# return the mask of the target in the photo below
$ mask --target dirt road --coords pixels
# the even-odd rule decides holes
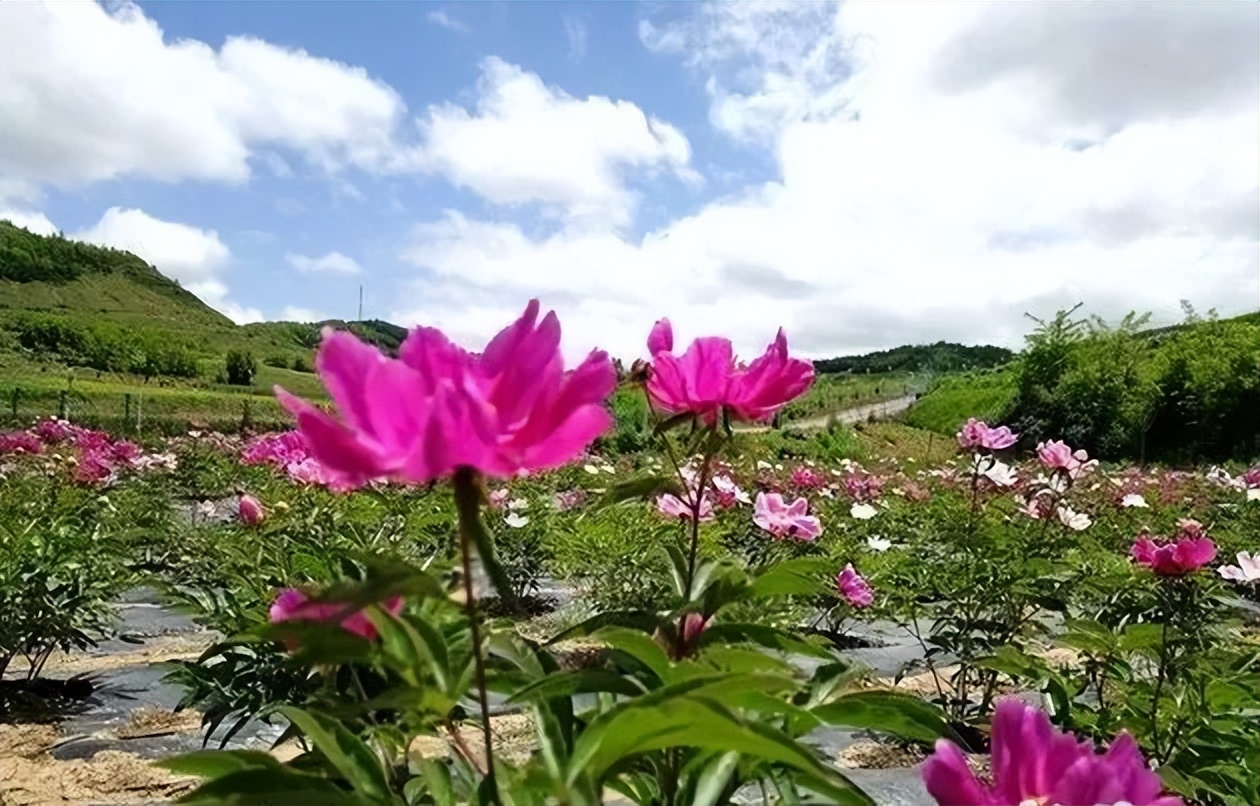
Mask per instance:
[[[782,429],[811,430],[825,428],[831,420],[846,424],[862,422],[871,418],[884,419],[895,416],[905,411],[916,401],[914,393],[877,403],[863,405],[805,419],[782,424]],[[757,426],[737,430],[756,433],[770,430],[769,426]]]

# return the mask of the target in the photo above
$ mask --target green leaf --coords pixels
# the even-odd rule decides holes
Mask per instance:
[[[846,694],[835,700],[811,709],[814,715],[827,724],[873,729],[899,737],[931,744],[939,738],[950,738],[960,744],[964,744],[949,726],[944,713],[938,708],[913,695],[884,691],[861,691]]]
[[[341,724],[328,717],[312,713],[290,706],[281,706],[277,710],[299,729],[317,748],[351,785],[357,793],[378,803],[389,803],[393,802],[388,781],[377,757],[361,740]]]
[[[796,653],[829,660],[835,660],[835,654],[826,648],[801,639],[783,630],[765,625],[749,623],[715,623],[706,630],[702,637],[702,645],[715,644],[748,643],[785,653]]]
[[[641,610],[625,610],[623,611],[614,611],[598,614],[562,631],[547,641],[547,645],[552,645],[570,638],[593,635],[603,629],[611,627],[622,627],[650,634],[660,625],[661,618],[653,613]]]
[[[251,769],[274,769],[282,767],[280,763],[274,756],[264,752],[243,750],[225,751],[217,751],[208,750],[189,753],[174,757],[155,761],[155,765],[178,774],[197,776],[208,779],[215,779],[233,772]]]
[[[693,412],[683,412],[672,416],[658,423],[653,430],[653,436],[659,436],[673,429],[683,425],[694,423],[695,415]]]
[[[263,803],[269,806],[362,806],[362,799],[337,787],[330,781],[284,768],[274,769],[256,767],[233,772],[206,783],[179,799],[177,803],[204,806],[258,806]]]
[[[570,696],[574,694],[604,692],[634,697],[644,693],[644,689],[631,679],[607,670],[595,669],[583,669],[564,672],[554,673],[540,679],[518,690],[508,699],[508,703],[515,703]]]
[[[681,495],[682,491],[674,477],[658,474],[649,474],[614,484],[592,504],[591,511],[597,511],[628,500],[645,500],[666,493]]]
[[[370,608],[368,615],[380,635],[386,653],[401,663],[404,669],[417,669],[423,665],[427,669],[437,684],[444,692],[451,693],[449,683],[450,678],[448,650],[445,639],[434,626],[421,618],[413,622],[378,608]],[[411,682],[419,683],[421,679],[417,677]]]
[[[753,582],[750,593],[755,598],[764,598],[791,595],[817,595],[822,589],[821,581],[833,568],[828,561],[815,558],[798,558],[777,564],[761,575]]]
[[[403,795],[409,803],[415,803],[421,793],[427,792],[437,806],[455,806],[457,801],[453,787],[449,767],[433,759],[420,758],[413,761],[420,769],[421,775],[405,783]]]
[[[663,682],[667,682],[670,674],[670,661],[662,648],[648,634],[619,627],[606,627],[593,634],[594,638],[605,642],[615,649],[622,651],[641,663],[654,673]]]
[[[739,754],[735,752],[727,752],[706,765],[697,780],[695,794],[692,801],[692,806],[715,806],[728,784],[740,758]]]

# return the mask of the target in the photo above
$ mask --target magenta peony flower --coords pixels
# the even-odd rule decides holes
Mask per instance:
[[[16,431],[7,433],[0,433],[0,456],[8,454],[39,454],[43,452],[44,444],[38,436],[24,431]]]
[[[992,784],[978,780],[960,749],[949,740],[938,740],[934,754],[923,763],[922,773],[926,788],[939,806],[1022,806],[1026,804],[1095,804],[1099,806],[1184,806],[1181,798],[1161,795],[1162,781],[1147,766],[1132,736],[1122,732],[1101,755],[1092,743],[1055,729],[1045,712],[1014,699],[1003,699],[997,704],[992,722]]]
[[[705,618],[701,613],[689,612],[682,618],[681,636],[683,643],[689,646],[694,644],[708,628],[714,617]]]
[[[1161,576],[1181,576],[1196,571],[1213,560],[1217,551],[1215,543],[1207,536],[1191,537],[1182,537],[1170,543],[1160,544],[1145,536],[1138,536],[1131,547],[1131,558],[1139,564],[1149,568]]]
[[[49,418],[36,424],[33,430],[35,434],[39,439],[48,444],[54,444],[71,439],[81,430],[67,421],[54,418]]]
[[[792,473],[790,479],[792,485],[800,489],[818,489],[827,485],[827,479],[813,469],[806,466],[797,466]]]
[[[238,501],[238,516],[240,521],[248,526],[253,526],[259,524],[265,519],[266,515],[265,511],[260,501],[252,495],[246,494],[240,494]]]
[[[1003,450],[1015,444],[1017,437],[1006,425],[994,428],[975,418],[969,418],[957,435],[957,439],[961,448],[985,448],[989,450]]]
[[[272,623],[291,621],[334,622],[346,609],[344,605],[330,602],[324,603],[310,603],[307,595],[296,588],[290,588],[283,591],[270,608],[269,619]],[[341,619],[340,624],[343,629],[368,640],[374,639],[377,634],[376,629],[364,612],[359,611]],[[402,598],[396,596],[386,601],[383,606],[390,613],[396,615],[401,611],[403,604]]]
[[[1249,489],[1260,488],[1260,465],[1249,469],[1243,473],[1241,477],[1245,487]]]
[[[878,500],[882,491],[883,481],[879,477],[867,474],[850,473],[846,475],[843,482],[846,493],[857,503],[870,503]]]
[[[812,363],[788,357],[786,338],[781,329],[764,354],[745,367],[736,365],[733,346],[729,340],[721,337],[704,337],[694,340],[682,357],[672,354],[673,337],[671,324],[663,318],[652,329],[648,342],[652,358],[652,373],[647,385],[648,395],[657,409],[673,414],[691,412],[708,424],[716,422],[723,408],[736,418],[757,422],[768,421],[786,404],[805,392],[813,382],[814,372]]]
[[[823,532],[819,519],[808,514],[808,501],[804,498],[797,498],[791,505],[786,504],[781,494],[760,492],[755,499],[753,522],[777,538],[790,537],[805,541],[814,540]]]
[[[615,371],[605,352],[594,351],[575,369],[565,372],[560,351],[560,324],[553,311],[539,321],[539,302],[532,299],[520,318],[494,336],[480,355],[466,352],[435,328],[414,328],[400,348],[399,359],[392,359],[348,333],[326,330],[316,363],[319,372],[342,418],[337,419],[278,388],[279,400],[294,414],[315,458],[332,472],[356,482],[374,478],[392,478],[418,484],[449,476],[456,468],[469,467],[491,477],[508,477],[559,466],[580,455],[589,443],[608,429],[612,420],[603,403],[616,384]]]
[[[839,595],[851,606],[855,608],[865,608],[871,605],[874,599],[873,590],[867,582],[854,568],[850,562],[839,573],[836,578],[836,589]]]
[[[1093,471],[1098,465],[1097,460],[1089,460],[1087,452],[1082,449],[1074,451],[1062,441],[1051,441],[1038,444],[1037,449],[1038,458],[1046,467],[1066,473],[1071,479],[1076,479]]]
[[[107,449],[94,448],[82,451],[75,466],[73,475],[76,482],[90,485],[103,484],[113,479],[115,472],[114,463]]]

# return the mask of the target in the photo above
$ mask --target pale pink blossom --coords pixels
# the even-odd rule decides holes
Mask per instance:
[[[1238,565],[1223,565],[1217,569],[1220,576],[1226,579],[1245,584],[1250,584],[1260,581],[1260,552],[1253,555],[1245,551],[1237,552]]]
[[[656,504],[658,512],[668,517],[683,520],[691,520],[694,516],[692,505],[672,494],[667,493],[657,497]],[[698,509],[698,521],[705,522],[713,520],[715,516],[713,506],[709,497],[706,495],[701,498]]]
[[[760,492],[755,499],[753,522],[777,538],[790,537],[805,541],[815,540],[823,531],[818,517],[808,515],[809,505],[805,498],[798,498],[788,505],[781,494]]]
[[[969,418],[957,435],[957,439],[961,448],[983,448],[994,451],[1003,450],[1010,447],[1016,443],[1018,437],[1007,426],[991,427],[975,418]]]

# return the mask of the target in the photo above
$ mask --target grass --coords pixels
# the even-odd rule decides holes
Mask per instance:
[[[808,393],[785,408],[782,418],[784,422],[798,421],[828,414],[842,409],[851,408],[903,396],[921,390],[926,382],[926,376],[907,373],[877,373],[858,375],[819,375]]]
[[[1010,409],[1015,392],[1013,375],[1009,372],[1000,369],[981,373],[973,373],[947,378],[916,402],[906,414],[904,420],[908,425],[946,435],[952,436],[969,417],[976,417],[991,422],[1000,421]]]

